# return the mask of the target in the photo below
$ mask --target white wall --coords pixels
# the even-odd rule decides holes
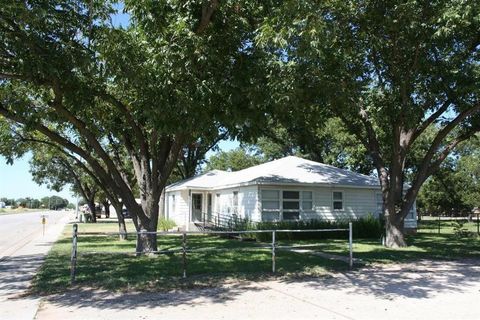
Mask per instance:
[[[188,199],[189,199],[187,190],[180,191],[166,192],[165,207],[165,217],[172,220],[176,223],[178,227],[182,227],[186,226],[189,215]],[[173,199],[173,195],[175,196]]]
[[[247,186],[245,187],[231,188],[212,191],[213,203],[213,207],[212,209],[213,213],[219,213],[224,216],[236,214],[238,217],[251,219],[255,218],[258,214],[257,195],[258,197],[257,186]],[[234,192],[238,192],[238,207],[234,209],[233,202]]]

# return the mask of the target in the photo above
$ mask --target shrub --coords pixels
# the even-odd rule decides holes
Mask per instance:
[[[298,221],[260,222],[254,223],[246,221],[236,224],[234,230],[302,230],[325,229],[348,229],[349,221],[347,220],[340,221],[318,220],[300,220]],[[384,231],[384,226],[381,220],[376,218],[371,213],[366,216],[352,221],[353,237],[358,238],[363,238],[380,239]],[[333,231],[331,232],[281,232],[276,234],[276,240],[296,240],[319,239],[346,239],[349,234],[345,231]],[[260,241],[271,241],[271,233],[252,233],[249,236]]]
[[[172,220],[170,219],[160,218],[158,224],[158,228],[163,231],[167,231],[175,227],[176,225],[176,223]]]
[[[453,229],[455,237],[460,238],[473,236],[473,233],[469,232],[467,228],[465,226],[464,228],[465,221],[455,220],[457,221],[453,222]]]

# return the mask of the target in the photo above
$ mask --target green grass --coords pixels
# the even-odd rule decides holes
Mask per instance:
[[[407,237],[408,247],[404,248],[392,249],[386,248],[377,241],[362,239],[354,239],[353,250],[355,258],[359,258],[366,263],[388,263],[413,261],[423,259],[450,260],[464,258],[480,258],[480,238],[476,237],[458,238],[451,234],[443,234],[419,233],[416,235]],[[321,251],[334,254],[347,255],[346,241],[342,240],[322,240],[322,242],[315,241]],[[312,241],[297,241],[296,244],[303,244],[312,243]]]
[[[418,224],[418,231],[422,233],[438,233],[439,227],[440,224],[440,234],[452,234],[454,231],[455,220],[441,220],[440,223],[436,217],[424,217]],[[477,232],[477,223],[475,217],[472,222],[467,222],[464,224],[464,228],[471,232]],[[464,223],[467,220],[463,220]]]
[[[112,223],[79,224],[77,276],[75,285],[113,290],[166,290],[183,287],[216,285],[230,279],[256,279],[271,276],[271,249],[258,248],[258,243],[216,236],[188,235],[188,249],[222,248],[226,250],[220,252],[206,251],[187,254],[187,280],[182,279],[183,262],[181,253],[136,257],[131,255],[135,250],[135,238],[131,237],[126,241],[119,241],[116,236],[81,235],[82,232],[115,231],[116,224]],[[34,280],[32,289],[34,293],[45,294],[64,291],[70,287],[70,270],[71,226],[68,226],[63,236],[53,247]],[[340,261],[332,261],[316,256],[282,251],[278,251],[276,257],[277,275],[297,274],[310,275],[320,275],[332,270],[347,270],[347,263]],[[181,236],[158,236],[158,246],[160,250],[175,250],[181,248]],[[98,254],[87,254],[94,251]]]
[[[218,252],[206,251],[187,254],[187,280],[182,279],[182,254],[162,254],[151,257],[135,257],[124,252],[134,253],[135,249],[135,240],[132,236],[128,241],[121,241],[115,236],[82,235],[81,232],[117,232],[117,224],[111,223],[83,224],[79,225],[78,253],[79,253],[76,285],[113,290],[166,290],[183,287],[216,285],[230,279],[257,279],[271,276],[271,250],[257,247],[262,244],[215,236],[188,235],[188,249],[209,248],[223,248],[227,251]],[[480,258],[480,237],[458,238],[451,232],[440,234],[422,232],[407,238],[409,247],[399,249],[389,249],[382,246],[378,241],[354,239],[354,257],[359,258],[366,263],[387,263],[411,261],[422,259],[441,259]],[[70,270],[71,226],[68,226],[62,238],[54,245],[45,262],[34,280],[33,291],[42,294],[65,291],[70,287]],[[300,276],[305,275],[323,275],[330,271],[343,271],[348,269],[345,262],[328,260],[312,255],[277,250],[276,264],[278,275]],[[323,240],[280,241],[278,245],[290,245],[315,244],[314,250],[348,256],[347,240]],[[158,243],[159,249],[176,250],[181,248],[181,240],[179,236],[159,236]],[[126,230],[133,230],[133,226],[129,225]],[[250,249],[250,251],[242,251],[236,249]],[[93,251],[100,254],[86,254]]]

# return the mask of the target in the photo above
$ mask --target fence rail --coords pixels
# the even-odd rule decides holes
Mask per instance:
[[[157,232],[132,232],[128,234],[145,235],[174,235],[181,236],[182,244],[180,249],[170,250],[161,250],[145,252],[122,252],[92,251],[80,254],[84,255],[109,254],[123,254],[127,255],[152,254],[181,253],[182,257],[183,277],[187,277],[187,253],[215,251],[214,252],[230,251],[234,250],[239,251],[257,251],[260,249],[271,250],[272,264],[272,272],[276,273],[276,249],[292,249],[306,247],[313,247],[316,245],[304,245],[280,246],[277,244],[276,235],[279,233],[304,233],[327,232],[348,232],[348,249],[349,253],[348,264],[351,269],[353,266],[353,241],[352,224],[350,221],[348,229],[344,228],[328,229],[294,230],[287,229],[275,230],[250,230],[228,231],[175,231],[169,232],[165,231]],[[220,248],[212,247],[192,249],[188,249],[187,244],[187,235],[205,235],[244,234],[257,234],[259,233],[271,233],[272,240],[270,245],[258,245],[252,248]],[[90,235],[101,236],[109,236],[122,234],[118,232],[109,232],[97,233],[91,232],[79,233],[77,224],[73,224],[71,264],[71,283],[73,284],[76,279],[76,268],[78,253],[78,242],[79,236],[86,236]]]

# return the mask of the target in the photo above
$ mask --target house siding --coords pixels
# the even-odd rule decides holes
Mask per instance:
[[[312,195],[313,209],[309,211],[302,211],[299,218],[307,220],[313,219],[326,220],[347,220],[358,219],[367,215],[370,213],[378,217],[378,212],[376,200],[376,194],[380,191],[377,189],[355,188],[323,187],[316,186],[260,185],[251,185],[232,188],[204,191],[192,190],[193,193],[203,193],[203,200],[204,210],[206,213],[207,207],[207,194],[212,193],[212,217],[220,215],[224,217],[235,214],[239,217],[258,222],[262,220],[261,209],[261,190],[265,189],[270,190],[311,191]],[[168,198],[166,202],[167,216],[181,227],[190,225],[190,215],[188,190],[167,192]],[[342,191],[343,200],[343,210],[333,210],[333,191]],[[414,219],[405,219],[405,228],[416,228],[416,209],[414,203]],[[176,202],[175,212],[171,212],[171,208],[170,199],[172,194],[175,194]],[[233,202],[233,193],[238,191],[238,207],[234,209]]]
[[[179,226],[186,226],[188,219],[189,212],[188,199],[188,190],[181,190],[183,191],[166,192],[166,196],[165,207],[166,217],[172,220]],[[174,207],[172,201],[173,199],[173,194],[175,197],[175,204]]]
[[[260,186],[259,189],[278,190],[305,191],[312,191],[313,195],[313,210],[301,212],[301,219],[340,220],[358,219],[370,213],[376,215],[376,204],[375,193],[378,191],[373,189],[349,188],[317,187],[299,187],[277,186]],[[333,191],[340,191],[343,195],[343,210],[333,210]],[[261,216],[259,213],[257,221],[261,221]],[[260,213],[261,205],[261,198],[259,201]]]

